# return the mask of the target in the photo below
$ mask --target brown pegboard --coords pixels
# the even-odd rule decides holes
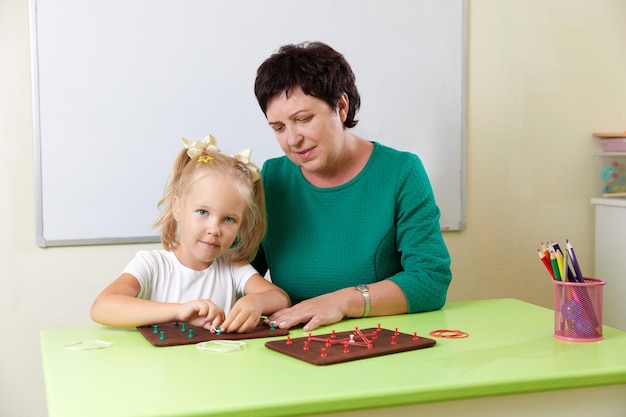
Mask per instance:
[[[273,329],[268,326],[261,323],[251,331],[246,333],[212,333],[208,330],[200,327],[191,326],[184,323],[173,322],[156,325],[156,332],[154,325],[136,327],[152,345],[159,347],[193,344],[213,340],[235,340],[281,336],[287,335],[290,330],[277,328]],[[188,336],[191,329],[192,337]],[[163,331],[163,336],[160,335]]]
[[[436,344],[435,340],[413,334],[402,333],[378,327],[341,332],[316,335],[311,333],[307,336],[293,339],[289,338],[269,341],[264,344],[268,348],[315,365],[326,365],[385,355],[430,347]]]

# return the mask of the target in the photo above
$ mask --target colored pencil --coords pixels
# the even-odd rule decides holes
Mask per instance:
[[[556,249],[555,252],[555,256],[557,260],[557,264],[559,268],[559,274],[563,281],[566,281],[566,276],[564,272],[565,271],[564,269],[563,254],[560,249]]]
[[[550,250],[550,259],[555,280],[560,281],[561,279],[559,271],[558,262],[556,258],[555,254],[553,250]]]
[[[584,275],[583,275],[579,264],[575,254],[574,249],[569,241],[570,240],[566,240],[566,248],[569,254],[570,259],[574,270],[576,275],[576,280],[581,283],[584,283]]]
[[[572,271],[570,267],[569,266],[566,268],[562,268],[561,272],[561,276],[563,281],[568,281],[575,282],[576,280]],[[560,245],[556,242],[551,240],[550,245],[550,246],[557,254],[558,250],[564,257],[567,252],[560,249]],[[558,259],[558,254],[557,256],[557,261]]]
[[[537,248],[538,255],[543,264],[550,274],[552,278],[553,279],[554,279],[554,275],[550,261],[546,256],[542,250],[538,249]]]

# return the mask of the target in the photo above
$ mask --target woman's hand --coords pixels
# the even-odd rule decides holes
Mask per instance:
[[[333,324],[340,321],[345,317],[361,318],[365,310],[365,301],[361,292],[354,287],[349,287],[303,301],[291,307],[280,310],[270,316],[267,321],[275,321],[278,328],[289,328],[304,322],[303,331],[311,331],[320,326]],[[405,296],[401,289],[393,281],[385,280],[377,283],[368,285],[371,302],[370,316],[383,316],[407,313],[408,308]]]
[[[352,295],[361,297],[360,293],[352,289],[347,289],[323,295],[303,301],[289,308],[280,310],[270,316],[267,321],[275,321],[278,328],[289,328],[302,323],[306,323],[302,330],[306,331],[310,331],[315,329],[320,326],[333,324],[342,320],[346,315],[346,305],[349,301],[345,295]],[[346,292],[350,290],[353,294]]]

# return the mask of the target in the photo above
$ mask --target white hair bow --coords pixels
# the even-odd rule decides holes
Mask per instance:
[[[219,152],[219,148],[217,146],[217,140],[211,135],[207,135],[203,140],[199,141],[195,141],[192,139],[185,137],[181,138],[187,151],[187,153],[190,158],[193,158],[199,154],[206,149],[212,151]]]
[[[252,181],[255,182],[260,179],[260,175],[258,167],[251,162],[250,158],[252,150],[248,148],[241,151],[238,154],[233,156],[239,163],[239,164],[244,171],[250,174]]]

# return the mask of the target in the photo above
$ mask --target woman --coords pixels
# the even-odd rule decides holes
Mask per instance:
[[[258,68],[254,92],[285,156],[268,160],[262,170],[268,220],[268,232],[253,264],[262,275],[269,269],[272,281],[288,293],[293,303],[292,307],[280,310],[268,318],[283,329],[302,323],[307,331],[351,317],[380,316],[434,310],[443,307],[451,278],[450,258],[439,227],[440,212],[436,205],[429,180],[421,162],[416,155],[399,151],[354,135],[349,129],[357,124],[355,117],[361,103],[352,70],[342,55],[326,44],[315,42],[283,46]]]

